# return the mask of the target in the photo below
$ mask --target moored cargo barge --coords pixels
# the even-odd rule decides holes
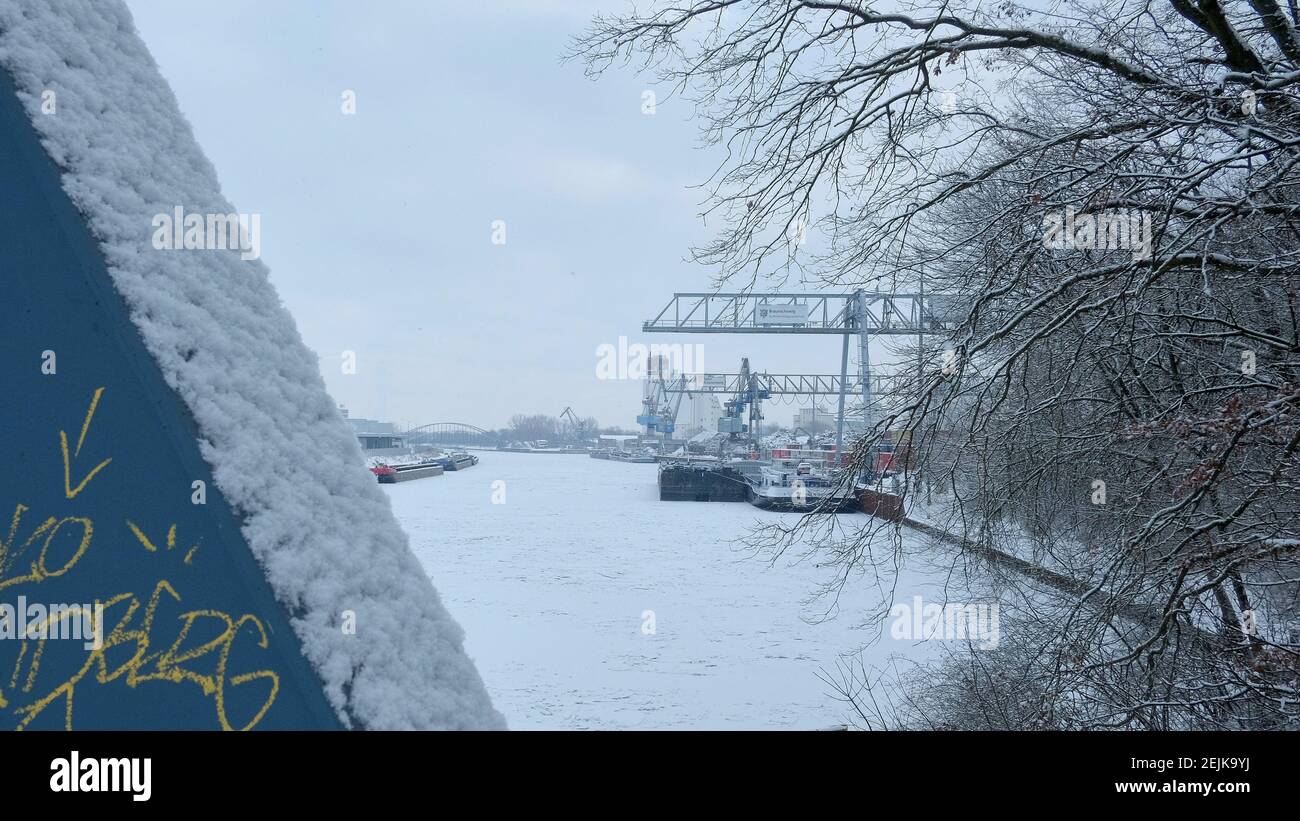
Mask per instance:
[[[660,501],[741,502],[747,501],[750,485],[743,473],[729,466],[711,465],[696,465],[685,463],[663,463],[660,468],[658,481]]]
[[[442,465],[434,463],[421,463],[417,464],[390,466],[381,464],[370,469],[375,475],[379,484],[389,484],[441,475],[445,472]]]
[[[842,488],[843,480],[833,475],[814,471],[811,465],[805,462],[793,467],[781,464],[763,465],[756,479],[749,484],[748,501],[755,506],[766,510],[807,512],[816,511],[828,513],[851,512],[859,509],[859,501],[851,486]]]
[[[436,460],[445,470],[452,471],[457,471],[464,470],[478,464],[478,457],[474,455],[462,452],[456,452],[440,458]]]

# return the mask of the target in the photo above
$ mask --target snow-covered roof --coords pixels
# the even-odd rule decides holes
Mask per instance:
[[[0,0],[0,65],[7,69],[50,158],[63,170],[63,186],[98,240],[114,285],[130,307],[133,321],[167,381],[194,416],[202,451],[221,490],[241,519],[243,534],[289,616],[307,657],[322,678],[328,698],[345,726],[371,728],[498,728],[504,726],[463,646],[463,632],[445,609],[393,515],[387,498],[367,470],[354,433],[326,391],[318,366],[268,279],[267,266],[234,252],[166,253],[153,250],[153,218],[182,206],[188,212],[227,214],[237,211],[220,192],[217,178],[120,0]],[[345,635],[337,625],[343,610],[355,611],[359,635]],[[45,89],[57,93],[57,117],[40,113]],[[241,116],[232,100],[230,116]]]

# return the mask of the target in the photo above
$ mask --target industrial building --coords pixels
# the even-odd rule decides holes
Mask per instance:
[[[346,408],[340,405],[339,409],[352,428],[366,456],[391,455],[408,452],[405,438],[397,429],[395,423],[350,416]]]

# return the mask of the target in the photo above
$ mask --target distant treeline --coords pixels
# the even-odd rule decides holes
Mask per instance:
[[[582,442],[593,438],[603,433],[635,433],[617,428],[601,428],[597,419],[593,417],[579,418],[569,413],[562,418],[544,414],[516,414],[510,418],[509,425],[497,431],[500,438],[506,441],[530,441],[545,440],[553,442]]]

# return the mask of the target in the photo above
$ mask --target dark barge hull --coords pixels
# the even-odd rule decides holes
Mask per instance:
[[[748,501],[756,507],[765,510],[780,512],[789,512],[806,513],[811,512],[834,513],[857,512],[860,508],[859,501],[851,495],[840,499],[832,505],[820,506],[820,502],[813,502],[802,506],[793,504],[789,499],[768,497],[757,493],[753,488],[748,487]]]
[[[390,484],[441,475],[444,471],[443,466],[436,465],[420,465],[396,469],[390,473],[377,474],[378,483]]]
[[[439,460],[442,467],[450,471],[458,471],[467,469],[477,464],[477,459],[472,456],[454,458],[448,457]]]
[[[737,502],[746,502],[750,486],[743,474],[731,468],[713,466],[705,467],[682,464],[668,464],[662,466],[659,473],[660,501]]]

